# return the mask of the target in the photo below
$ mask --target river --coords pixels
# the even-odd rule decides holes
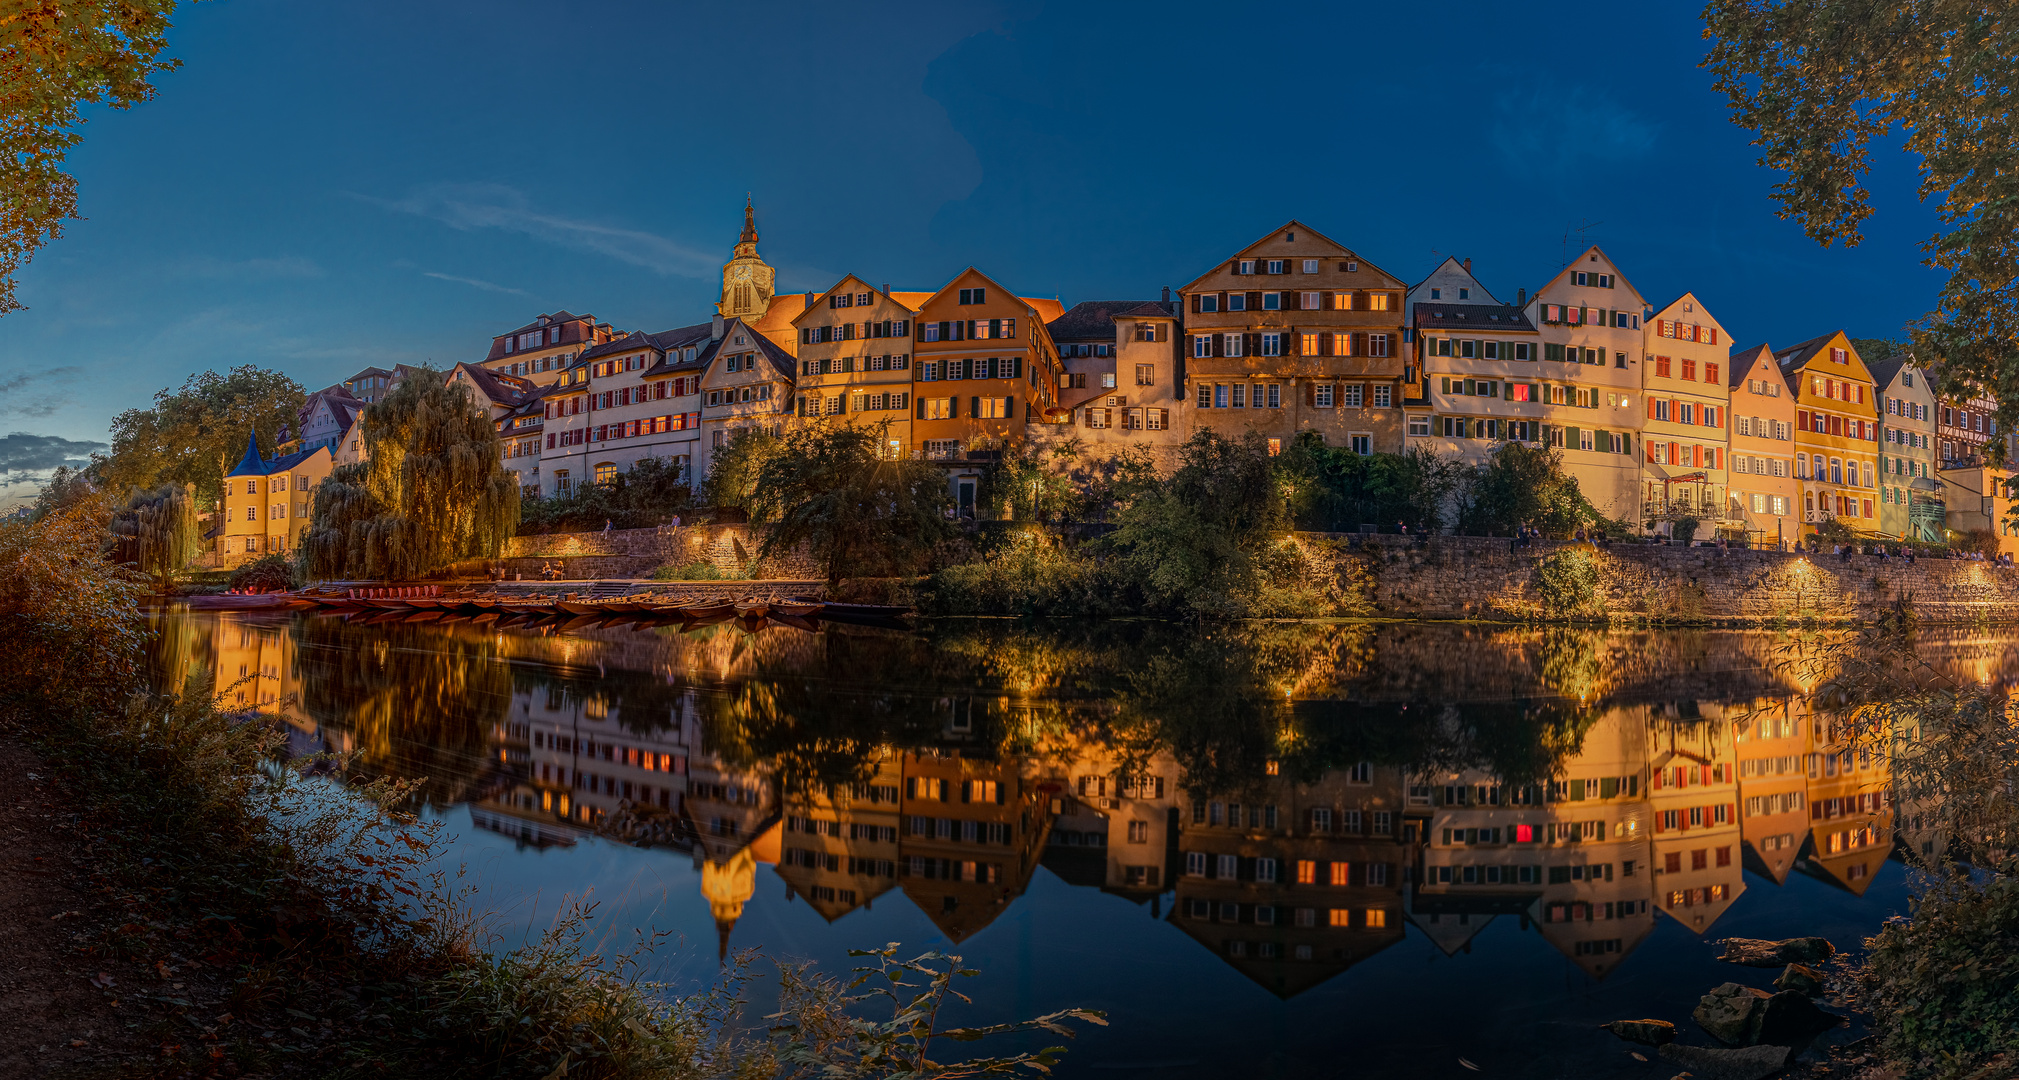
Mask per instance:
[[[951,950],[980,971],[961,1022],[997,1022],[1073,1006],[1106,1010],[1110,1024],[1073,1042],[1062,1076],[1672,1076],[1594,1025],[1644,1015],[1688,1023],[1699,994],[1728,979],[1765,987],[1773,973],[1716,964],[1717,938],[1820,934],[1849,949],[1907,905],[1905,852],[1937,850],[1943,838],[1912,806],[1894,804],[1884,761],[1846,749],[1808,709],[1809,677],[1785,660],[1818,640],[1791,632],[1601,631],[1410,623],[1268,623],[1206,629],[1155,622],[937,621],[915,632],[860,628],[502,630],[470,624],[360,625],[336,617],[175,612],[161,614],[157,669],[170,689],[223,685],[227,703],[280,714],[301,748],[357,751],[362,770],[420,779],[423,810],[448,824],[447,862],[464,868],[504,947],[540,933],[571,900],[594,901],[593,928],[612,949],[663,932],[648,972],[686,991],[713,979],[724,957],[746,949],[845,971],[850,947]],[[1922,632],[1917,651],[1952,675],[2005,684],[2016,674],[2010,635],[1959,630]]]

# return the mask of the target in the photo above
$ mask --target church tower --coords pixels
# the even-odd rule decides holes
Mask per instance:
[[[717,307],[719,315],[726,319],[741,317],[753,322],[766,311],[775,292],[775,270],[763,261],[757,253],[758,236],[754,222],[754,208],[747,198],[743,230],[731,259],[723,267],[722,295]]]

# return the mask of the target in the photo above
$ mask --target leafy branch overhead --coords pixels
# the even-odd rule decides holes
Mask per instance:
[[[64,221],[78,216],[75,179],[62,170],[68,152],[81,143],[82,106],[97,103],[124,110],[154,97],[153,75],[179,67],[179,61],[161,58],[176,0],[20,0],[0,7],[0,315],[23,308],[15,296],[16,273],[39,247],[61,236]]]
[[[1772,189],[1781,212],[1822,245],[1860,243],[1864,223],[1874,212],[1865,182],[1874,141],[1898,135],[1905,149],[1919,158],[1920,196],[1933,201],[1944,230],[1923,243],[1929,265],[1949,272],[1934,310],[1912,328],[1917,355],[1940,371],[1943,392],[1956,397],[1992,396],[2005,429],[2019,422],[2019,144],[2014,141],[2013,112],[2019,93],[2019,26],[2003,3],[1916,0],[1883,4],[1856,0],[1713,0],[1702,13],[1711,49],[1704,63],[1731,104],[1735,123],[1756,133],[1762,164],[1787,176]]]

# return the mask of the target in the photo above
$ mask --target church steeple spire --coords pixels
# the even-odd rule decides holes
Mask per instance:
[[[774,294],[775,270],[766,264],[757,253],[758,235],[754,219],[754,203],[747,194],[743,227],[731,259],[723,266],[721,298],[717,306],[719,315],[725,319],[741,317],[754,321],[766,311]]]

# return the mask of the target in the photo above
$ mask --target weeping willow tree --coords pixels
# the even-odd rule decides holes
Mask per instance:
[[[114,561],[132,565],[150,577],[158,579],[163,594],[168,593],[174,575],[196,555],[201,544],[193,484],[183,484],[133,492],[126,505],[115,513],[111,525]]]
[[[520,495],[515,477],[502,465],[502,446],[488,413],[461,384],[446,385],[438,372],[422,368],[405,378],[360,418],[366,460],[337,468],[317,489],[311,529],[303,545],[309,577],[412,579],[461,559],[496,557],[519,523]]]

